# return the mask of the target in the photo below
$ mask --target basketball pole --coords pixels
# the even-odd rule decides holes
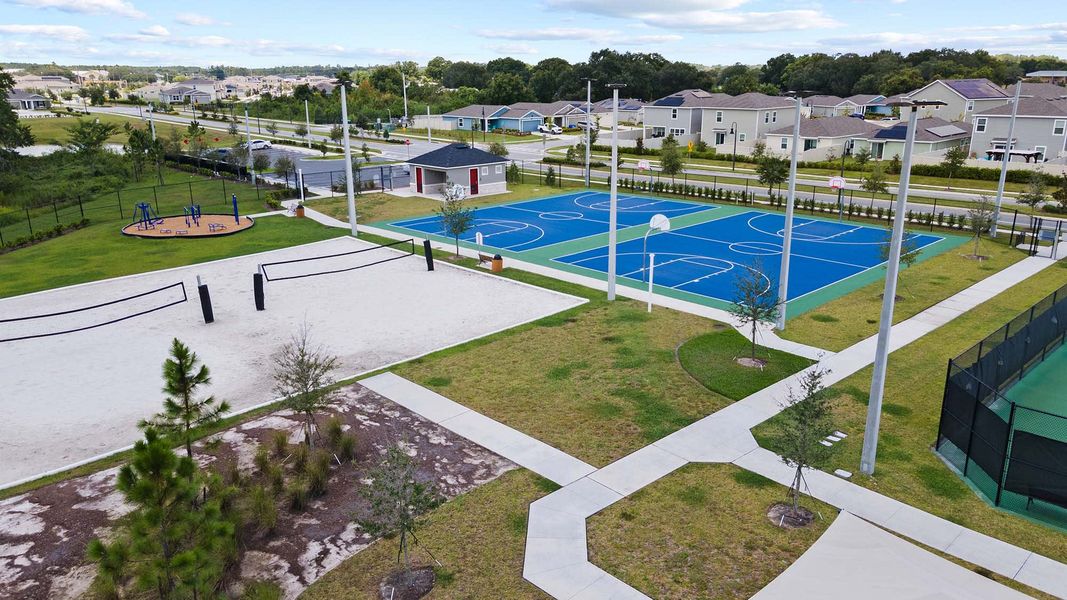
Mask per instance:
[[[586,121],[585,142],[585,187],[590,188],[591,171],[590,162],[591,150],[590,146],[591,142],[591,127],[593,122],[591,104],[591,83],[595,80],[591,78],[583,78],[587,83]]]
[[[351,235],[355,238],[358,234],[353,182],[353,174],[351,158],[351,145],[349,137],[349,125],[346,94],[346,88],[343,82],[338,82],[341,89],[342,124],[343,130],[346,182],[347,204]]]
[[[616,232],[617,222],[617,188],[618,166],[618,112],[619,90],[626,84],[613,83],[606,86],[612,90],[613,96],[613,112],[610,191],[608,262],[607,300],[614,301],[616,294],[616,267],[617,251],[616,246],[617,236]]]
[[[913,148],[916,133],[917,111],[919,107],[946,104],[940,101],[928,102],[921,101],[907,101],[893,105],[910,108],[900,175],[888,261],[874,365],[868,405],[860,468],[862,473],[869,475],[874,474],[889,348],[905,219]]]
[[[795,197],[801,112],[801,97],[799,91],[794,95],[795,103],[795,120],[793,134],[785,222],[783,236],[782,257],[779,280],[777,330],[784,330],[786,326],[786,306],[788,290],[788,282]]]

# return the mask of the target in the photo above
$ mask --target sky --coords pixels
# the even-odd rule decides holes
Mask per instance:
[[[930,47],[988,50],[993,53],[1046,54],[1067,58],[1067,13],[1062,0],[827,0],[537,0],[521,1],[413,0],[390,2],[302,0],[295,2],[228,0],[209,2],[146,0],[0,0],[0,62],[55,62],[60,64],[207,65],[222,64],[255,67],[312,64],[372,65],[411,59],[423,64],[432,57],[483,62],[506,55],[532,63],[555,55],[576,63],[604,46],[621,51],[657,52],[670,59],[709,65],[741,63],[756,64],[783,52],[867,53],[886,48],[904,52]]]

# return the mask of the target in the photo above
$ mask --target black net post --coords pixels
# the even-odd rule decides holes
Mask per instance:
[[[434,271],[434,260],[432,247],[429,239],[425,239],[423,242],[424,252],[425,257],[428,271]]]
[[[222,185],[222,190],[223,202],[225,202],[228,198],[228,196],[226,188],[225,177],[221,177]]]
[[[1011,437],[1014,430],[1014,425],[1016,409],[1016,404],[1012,401],[1010,411],[1008,425],[1005,435],[1004,451],[1002,459],[1000,471],[997,478],[997,488],[994,506],[1000,506],[1002,494],[1008,467],[1008,459],[1010,452]]]
[[[116,195],[120,214],[120,218],[124,218],[124,212],[122,207],[121,196],[120,190],[116,190]]]
[[[264,284],[262,270],[262,268],[253,275],[254,297],[255,306],[257,311],[261,311],[265,310],[264,295]]]
[[[34,235],[33,234],[33,231],[31,217],[29,211],[28,206],[24,207],[30,236]]]
[[[213,312],[208,286],[206,284],[202,283],[199,276],[197,276],[198,288],[198,292],[204,320],[207,325],[214,321]]]

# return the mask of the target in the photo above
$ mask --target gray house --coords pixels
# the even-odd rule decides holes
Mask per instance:
[[[802,119],[800,126],[800,146],[799,159],[812,161],[825,160],[832,151],[838,158],[851,150],[853,140],[870,138],[883,128],[879,126],[851,116],[835,116],[812,119]],[[767,152],[783,156],[790,156],[792,148],[793,124],[767,132],[766,138]]]
[[[951,122],[935,117],[917,119],[916,126],[914,152],[918,154],[942,152],[956,146],[967,146],[971,135],[970,124],[961,121]],[[870,150],[873,160],[889,160],[895,156],[902,157],[906,136],[907,122],[899,122],[891,126],[876,130],[874,134],[854,140],[853,151]]]
[[[965,79],[937,80],[908,94],[909,100],[938,100],[946,103],[946,106],[926,107],[919,110],[919,118],[937,117],[950,121],[971,121],[974,115],[1007,103],[1010,97],[1004,90],[987,79]]]
[[[649,147],[657,147],[663,138],[671,134],[683,146],[690,141],[699,140],[702,129],[702,109],[724,99],[732,97],[721,93],[710,93],[700,89],[686,89],[659,99],[644,107],[644,131],[645,145]]]
[[[1056,84],[1040,82],[1023,82],[1020,97],[1030,97],[1041,98],[1051,100],[1067,98],[1067,87]],[[1013,97],[1015,92],[1015,83],[1006,87],[1005,90],[1008,95]]]
[[[1011,143],[1012,160],[1027,161],[1035,160],[1041,162],[1067,156],[1067,98],[1051,100],[1037,97],[1021,97]],[[974,117],[970,154],[979,159],[1002,160],[1004,150],[1007,145],[1007,135],[1012,107],[1010,103],[980,113]]]
[[[9,104],[16,110],[47,110],[50,106],[50,100],[42,95],[17,89],[9,92],[7,100]]]
[[[796,104],[793,98],[768,95],[756,92],[751,92],[736,96],[722,95],[708,100],[700,110],[702,114],[702,129],[700,136],[703,141],[720,152],[732,153],[735,142],[739,153],[750,151],[756,142],[764,138],[768,132],[794,123],[797,117]]]
[[[410,187],[412,192],[422,196],[437,197],[442,194],[446,183],[453,183],[461,185],[465,188],[468,196],[476,196],[503,193],[507,193],[506,180],[506,159],[463,143],[454,143],[411,159],[408,163],[412,173]]]
[[[806,116],[815,117],[824,117],[845,116],[854,112],[858,108],[856,104],[850,100],[832,95],[815,95],[803,99],[802,104],[806,112]]]

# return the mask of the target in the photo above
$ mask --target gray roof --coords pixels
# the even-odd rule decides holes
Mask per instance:
[[[194,90],[192,88],[182,85],[178,85],[173,87],[163,89],[162,92],[170,94],[183,94]]]
[[[917,119],[915,141],[920,142],[936,142],[969,138],[971,134],[971,124],[964,122],[951,122],[935,117]],[[901,141],[905,140],[907,124],[906,122],[900,122],[889,127],[880,129],[866,139],[883,140],[896,140]]]
[[[722,95],[723,97],[716,100],[709,104],[706,108],[746,109],[750,110],[780,108],[790,108],[795,106],[795,102],[791,97],[771,96],[757,92],[750,92],[736,96]]]
[[[193,79],[188,79],[181,82],[180,83],[191,85],[205,85],[209,84],[214,85],[216,82],[216,80],[203,78],[191,78]]]
[[[711,93],[701,89],[688,89],[677,92],[654,101],[649,105],[656,107],[679,108],[695,108],[707,107],[715,105],[724,98],[730,98],[729,94],[719,93]]]
[[[1008,97],[1004,90],[989,80],[984,78],[977,79],[954,79],[938,80],[965,98],[971,100],[975,99],[1004,98]]]
[[[1051,100],[1033,97],[1020,97],[1018,115],[1032,117],[1067,117],[1067,99]],[[1008,103],[979,113],[978,116],[1010,116],[1012,111],[1012,104]]]
[[[483,116],[488,117],[506,106],[502,105],[491,105],[473,104],[447,112],[442,116],[469,117],[481,118]]]
[[[882,95],[876,94],[855,94],[845,99],[852,102],[858,106],[863,106],[872,104],[878,99],[884,98]]]
[[[583,113],[585,109],[585,102],[573,100],[570,101],[564,100],[546,103],[536,102],[517,102],[510,105],[510,108],[515,109],[533,110],[545,116],[550,116],[560,114],[568,114],[572,112],[577,108]]]
[[[808,106],[821,107],[835,107],[845,102],[845,99],[834,95],[815,95],[804,98],[803,103]]]
[[[47,100],[48,98],[42,95],[23,90],[15,89],[6,94],[9,100]]]
[[[1067,87],[1062,86],[1049,83],[1043,83],[1023,82],[1020,94],[1024,97],[1028,96],[1049,99],[1055,99],[1067,97]],[[1015,84],[1006,87],[1005,90],[1008,94],[1014,96],[1015,90]]]
[[[619,111],[637,111],[641,110],[644,104],[641,100],[632,98],[628,99],[624,99],[620,98],[619,103]],[[597,113],[612,112],[613,108],[613,100],[610,98],[599,101],[593,103],[593,113]]]
[[[445,169],[507,162],[506,158],[473,147],[465,143],[454,143],[408,160],[409,164]]]
[[[873,134],[883,128],[867,122],[862,119],[845,116],[832,117],[809,119],[801,119],[800,128],[800,136],[806,138],[866,137]],[[792,135],[794,125],[788,125],[768,132],[768,135]]]

